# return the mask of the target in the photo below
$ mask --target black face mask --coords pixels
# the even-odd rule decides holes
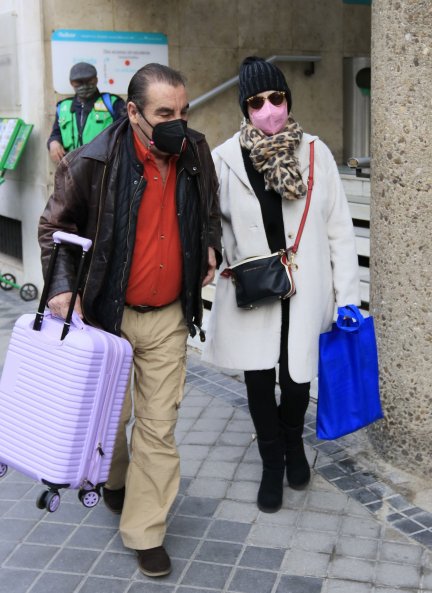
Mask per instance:
[[[182,119],[177,119],[159,123],[153,126],[148,121],[142,112],[139,109],[139,112],[145,121],[152,127],[153,131],[151,141],[157,149],[164,153],[175,155],[179,155],[186,149],[187,141],[186,133],[187,129],[187,122]],[[143,133],[145,132],[140,128]]]

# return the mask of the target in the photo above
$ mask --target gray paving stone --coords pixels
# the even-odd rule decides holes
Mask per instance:
[[[247,433],[251,435],[256,431],[251,420],[249,419],[241,419],[235,418],[229,421],[227,426],[227,430],[237,432],[243,432]]]
[[[0,563],[1,565],[4,561],[12,552],[17,545],[16,542],[4,541],[0,541]]]
[[[213,497],[219,500],[224,498],[230,484],[228,481],[221,479],[203,477],[199,477],[194,479],[188,489],[188,494],[192,496],[203,497]]]
[[[104,578],[96,577],[88,577],[81,588],[79,589],[79,593],[124,593],[129,586],[130,581],[123,579]]]
[[[174,558],[187,559],[191,558],[201,540],[195,538],[178,536],[167,534],[164,539],[164,545],[170,557]]]
[[[282,566],[283,572],[293,575],[303,576],[322,577],[326,576],[330,558],[330,555],[317,552],[291,549],[287,551]]]
[[[344,579],[361,581],[362,582],[373,582],[375,571],[375,563],[370,561],[361,559],[345,558],[336,557],[331,561],[329,569],[329,576]]]
[[[196,560],[201,561],[222,564],[234,565],[236,562],[243,548],[242,544],[213,541],[205,541],[201,546],[195,558]]]
[[[250,593],[253,591],[258,591],[261,593],[271,593],[272,589],[277,577],[277,573],[268,571],[253,570],[246,568],[238,568],[235,572],[233,577],[229,585],[228,591],[243,593]]]
[[[147,581],[144,583],[133,583],[130,589],[128,589],[128,593],[171,593],[175,590],[175,586],[166,585],[162,584],[150,583]],[[88,593],[93,593],[89,589]],[[195,589],[195,593],[198,591]],[[176,590],[179,591],[179,589]]]
[[[253,523],[256,519],[259,513],[259,511],[255,503],[249,503],[226,500],[223,500],[218,507],[217,515],[219,519],[225,519],[248,523]]]
[[[337,543],[335,551],[337,555],[374,560],[377,558],[379,540],[359,537],[354,538],[351,536],[342,536]]]
[[[29,593],[73,593],[76,589],[78,585],[83,579],[82,575],[69,574],[52,572],[43,572],[41,575],[31,588]],[[98,593],[98,590],[93,590],[93,593]],[[109,588],[106,592],[109,593]],[[84,589],[80,589],[81,592]]]
[[[202,537],[210,524],[210,520],[205,518],[198,518],[175,516],[169,525],[167,533],[193,537]]]
[[[278,571],[280,567],[285,554],[284,550],[268,548],[269,547],[247,546],[243,553],[239,562],[239,565],[252,568],[273,570],[274,571]]]
[[[373,585],[366,583],[361,583],[352,581],[344,580],[335,580],[331,579],[333,580],[328,580],[326,587],[326,593],[372,593],[374,589],[373,590]]]
[[[62,571],[72,573],[86,574],[100,555],[100,553],[95,551],[69,548],[61,550],[49,565],[49,570],[54,571]]]
[[[221,461],[205,461],[200,468],[198,476],[203,477],[215,477],[221,479],[231,480],[233,477],[237,469],[237,463],[233,462]]]
[[[212,431],[219,432],[219,434],[224,430],[228,423],[228,419],[222,418],[210,418],[200,418],[193,423],[192,428],[193,431]]]
[[[39,575],[38,571],[18,569],[1,568],[0,589],[0,593],[26,593],[31,585]]]
[[[232,432],[226,431],[219,437],[219,442],[221,445],[246,446],[252,442],[252,438],[250,433],[240,432]]]
[[[256,482],[241,481],[235,481],[229,486],[226,497],[233,500],[250,502],[256,501],[258,488]]]
[[[10,481],[5,481],[0,484],[0,500],[6,500],[14,502],[19,499],[23,497],[27,492],[33,488],[33,484],[28,482],[21,483],[17,482],[13,482],[9,480]]]
[[[96,507],[92,512],[76,500],[72,502],[68,502],[64,500],[64,494],[61,492],[61,504],[57,511],[53,513],[49,513],[39,510],[41,519],[46,522],[62,523],[67,524],[73,524],[77,525],[87,518],[94,514],[96,516],[99,507]],[[104,507],[102,504],[100,508]]]
[[[215,593],[215,589],[210,589],[199,587],[199,589],[196,588],[180,586],[176,590],[177,593]]]
[[[184,403],[183,403],[180,408],[180,417],[183,418],[192,418],[197,419],[201,414],[202,410],[201,406],[193,405],[184,405]]]
[[[7,513],[11,508],[11,501],[4,500],[0,500],[0,517],[1,517]]]
[[[209,518],[213,517],[219,504],[219,500],[209,498],[188,496],[190,497],[185,498],[176,511],[178,515],[186,515]]]
[[[256,524],[251,527],[250,533],[246,541],[247,544],[252,545],[267,547],[289,548],[291,544],[291,541],[295,531],[293,527],[287,526],[279,526],[274,524],[268,525]]]
[[[300,549],[324,553],[331,553],[334,549],[337,540],[335,534],[327,532],[318,532],[311,530],[302,530],[300,529],[295,532],[291,541],[292,548],[295,549],[300,548]]]
[[[378,585],[398,587],[415,588],[419,587],[420,581],[420,571],[419,567],[405,564],[401,565],[396,563],[388,563],[378,562],[376,570],[376,582]]]
[[[182,579],[180,584],[191,586],[200,587],[210,587],[219,591],[223,589],[230,574],[232,569],[230,566],[226,566],[195,561],[190,565]]]
[[[105,549],[117,532],[114,528],[109,528],[90,526],[79,526],[68,541],[66,546],[73,547],[77,547],[101,550]]]
[[[42,544],[61,545],[69,538],[76,528],[76,526],[67,524],[55,524],[40,522],[35,528],[26,538],[26,542]]]
[[[51,561],[55,554],[59,551],[60,547],[31,544],[21,544],[6,562],[6,566],[20,568],[24,567],[30,569],[42,569]]]
[[[252,481],[258,484],[261,480],[262,474],[262,463],[240,463],[237,467],[237,469],[234,480],[245,481]]]
[[[190,430],[183,440],[183,444],[200,445],[212,445],[216,443],[220,436],[220,432],[214,431],[198,431]]]
[[[337,514],[309,511],[305,511],[301,516],[298,524],[300,528],[309,529],[314,529],[318,531],[329,531],[334,532],[338,531],[340,523],[340,516]]]
[[[366,537],[374,538],[378,538],[380,534],[380,524],[374,519],[350,517],[344,517],[342,521],[341,530],[342,534]]]
[[[202,464],[202,460],[194,459],[182,459],[181,454],[180,455],[180,471],[182,476],[193,478],[197,475],[200,469]]]
[[[276,513],[266,513],[260,512],[257,519],[257,524],[274,525],[279,525],[294,526],[298,520],[299,516],[299,510],[282,509]]]
[[[244,447],[234,446],[217,445],[216,447],[213,447],[208,456],[208,460],[219,460],[226,461],[237,462],[241,460],[244,454]]]
[[[348,496],[338,492],[333,492],[311,491],[308,492],[305,504],[307,508],[311,510],[326,511],[341,512],[345,509],[348,500]]]
[[[0,540],[7,541],[12,541],[16,542],[20,541],[26,537],[36,524],[36,521],[2,518],[1,523],[2,527],[0,531]]]
[[[201,417],[202,419],[206,418],[223,419],[229,419],[233,417],[233,409],[231,405],[218,403],[214,405],[210,405],[202,411]]]
[[[311,577],[289,576],[281,576],[281,579],[275,593],[321,593],[322,587],[322,581],[323,580]]]
[[[16,519],[24,519],[35,520],[37,521],[41,519],[41,510],[37,508],[34,500],[27,500],[21,497],[18,502],[12,505],[8,500],[6,503],[8,506],[8,510],[4,514],[4,516],[9,518]],[[0,505],[1,508],[1,502]]]
[[[136,556],[113,552],[104,552],[101,556],[91,571],[93,575],[130,579],[137,569],[137,560]]]
[[[178,448],[181,460],[203,460],[207,458],[211,448],[207,445],[195,445],[181,444]]]
[[[207,539],[220,540],[230,542],[239,542],[241,543],[245,542],[251,529],[250,525],[243,523],[231,521],[215,520],[212,524],[207,534]]]
[[[420,563],[423,552],[423,549],[418,545],[403,544],[399,543],[383,542],[381,548],[380,555],[380,559],[385,561],[416,565],[416,564]]]

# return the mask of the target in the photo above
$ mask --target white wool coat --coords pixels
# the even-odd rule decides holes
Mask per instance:
[[[360,287],[354,231],[348,205],[335,161],[328,147],[315,136],[304,134],[296,151],[303,180],[306,186],[309,168],[309,146],[311,141],[315,141],[314,183],[309,212],[296,259],[298,270],[293,273],[297,293],[290,298],[290,317],[288,337],[288,362],[290,375],[295,382],[301,383],[313,380],[317,374],[319,334],[331,328],[335,305],[360,304]],[[204,347],[203,360],[222,367],[243,370],[269,369],[277,365],[280,353],[281,325],[281,305],[278,301],[249,310],[237,308],[234,287],[231,279],[219,276]],[[238,134],[212,151],[220,186],[220,200],[224,257],[220,270],[245,258],[270,254],[259,202],[251,186],[244,165]],[[305,205],[305,199],[291,200],[282,199],[282,209],[287,248],[294,243]]]

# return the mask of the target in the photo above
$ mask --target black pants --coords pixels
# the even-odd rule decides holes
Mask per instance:
[[[272,440],[277,437],[279,430],[279,416],[275,393],[276,377],[276,368],[270,369],[248,371],[244,372],[249,408],[258,438],[262,440]],[[288,426],[293,427],[302,425],[304,421],[304,416],[309,403],[310,383],[297,383],[292,380],[288,368],[288,349],[287,342],[289,322],[289,300],[282,302],[282,320],[279,368],[279,382],[281,390],[280,411],[281,420]]]

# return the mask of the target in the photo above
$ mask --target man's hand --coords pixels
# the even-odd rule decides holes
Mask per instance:
[[[217,262],[216,259],[215,252],[214,248],[210,247],[208,249],[208,269],[207,274],[203,281],[202,286],[205,286],[209,284],[214,280]]]
[[[57,165],[64,156],[65,156],[66,152],[63,146],[59,141],[53,140],[49,145],[49,154],[52,161]]]
[[[55,296],[48,302],[48,306],[52,314],[52,315],[65,319],[68,311],[72,295],[72,292],[65,292],[59,294]],[[80,295],[78,295],[75,303],[74,310],[79,316],[83,320],[83,314],[82,312]]]

